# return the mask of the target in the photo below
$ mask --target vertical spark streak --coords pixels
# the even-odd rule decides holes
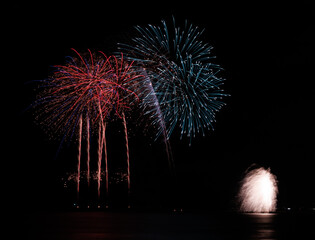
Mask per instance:
[[[105,133],[106,129],[106,123],[104,123],[103,128],[103,137],[104,149],[104,153],[105,169],[105,178],[106,194],[106,201],[108,202],[109,183],[108,180],[109,182],[108,169],[107,154],[106,137]]]
[[[130,167],[129,152],[129,148],[128,139],[127,128],[125,116],[124,111],[122,114],[124,129],[126,145],[126,149],[127,165],[127,176],[128,192],[128,198],[130,201]],[[130,205],[127,206],[130,207]]]
[[[86,129],[87,137],[86,135],[87,147],[87,178],[88,188],[90,185],[90,126],[89,117],[87,114],[86,123]]]
[[[100,190],[101,174],[101,163],[102,155],[102,151],[103,143],[102,145],[103,136],[102,125],[103,127],[102,119],[100,119],[99,126],[99,130],[98,135],[99,133],[98,144],[98,172],[97,176],[98,182],[98,198],[100,198]]]
[[[150,99],[146,101],[149,101],[152,108],[154,105],[154,111],[153,116],[157,117],[157,122],[159,126],[159,129],[161,129],[161,134],[163,135],[163,139],[165,144],[165,148],[167,156],[170,169],[174,170],[174,164],[171,147],[169,139],[167,133],[167,131],[164,119],[161,110],[159,102],[157,98],[156,93],[153,87],[145,68],[143,70],[143,76],[145,76],[145,81],[147,89],[149,89],[149,94],[146,95],[150,97]]]
[[[80,178],[80,169],[81,153],[81,147],[82,131],[82,115],[80,115],[79,122],[79,130],[78,147],[78,154],[77,158],[78,156],[77,171],[77,198],[79,198]]]

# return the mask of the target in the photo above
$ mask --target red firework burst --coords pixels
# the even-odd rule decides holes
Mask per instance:
[[[133,82],[142,76],[136,74],[132,69],[132,63],[125,63],[122,54],[120,59],[114,56],[107,57],[103,52],[93,53],[89,50],[85,58],[74,49],[71,49],[76,53],[76,57],[72,57],[70,62],[64,65],[56,65],[56,70],[50,79],[44,81],[44,90],[40,96],[38,103],[44,106],[44,111],[39,115],[44,116],[44,122],[61,130],[62,134],[69,134],[77,127],[81,116],[85,117],[89,117],[91,121],[97,122],[98,118],[105,119],[113,111],[118,118],[122,118],[122,113],[130,108],[131,100],[138,98],[133,90]]]
[[[45,117],[44,122],[50,126],[55,128],[53,132],[60,131],[65,137],[70,135],[70,138],[78,129],[78,154],[77,177],[77,192],[79,193],[81,150],[82,133],[85,124],[87,147],[87,178],[89,184],[90,172],[90,148],[89,144],[90,126],[97,130],[98,140],[98,195],[100,195],[101,163],[104,149],[106,180],[106,188],[108,194],[108,172],[106,142],[105,134],[107,117],[112,114],[117,117],[123,119],[125,134],[127,157],[128,192],[130,192],[130,181],[129,152],[127,130],[125,112],[130,109],[130,106],[138,97],[134,90],[134,83],[144,76],[138,74],[133,68],[131,63],[124,61],[122,53],[120,58],[113,56],[107,57],[103,52],[93,53],[88,49],[88,53],[83,56],[74,49],[72,49],[77,55],[71,58],[71,61],[64,65],[56,65],[56,70],[50,79],[44,81],[43,87],[45,88],[36,104],[44,107],[40,115]]]

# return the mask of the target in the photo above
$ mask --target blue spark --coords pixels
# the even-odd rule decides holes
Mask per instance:
[[[185,135],[190,138],[194,137],[199,133],[205,136],[205,131],[209,129],[214,129],[215,115],[225,104],[221,99],[229,95],[223,92],[222,87],[224,79],[217,76],[222,69],[219,65],[210,62],[214,57],[211,52],[212,46],[200,40],[203,30],[191,24],[186,20],[183,29],[177,27],[173,17],[173,28],[169,29],[164,19],[161,26],[149,25],[145,27],[136,26],[135,28],[139,35],[131,40],[131,44],[119,44],[119,49],[129,60],[134,61],[137,66],[143,68],[152,85],[151,90],[143,90],[149,83],[139,82],[138,87],[141,91],[140,95],[144,109],[152,109],[146,112],[152,115],[150,119],[159,119],[152,122],[159,124],[157,136],[165,132],[168,139],[177,125],[179,125],[181,137]],[[155,99],[152,95],[156,96],[157,102],[153,103],[151,99]],[[165,124],[160,124],[162,118]],[[158,107],[152,108],[153,104]]]

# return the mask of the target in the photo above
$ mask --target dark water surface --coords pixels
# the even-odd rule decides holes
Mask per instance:
[[[79,240],[110,239],[120,240],[127,239],[143,240],[178,239],[196,240],[203,239],[311,239],[315,239],[315,213],[288,213],[266,214],[247,214],[225,213],[220,214],[204,213],[189,213],[185,212],[181,213],[146,213],[124,212],[105,212],[56,212],[24,214],[22,220],[16,220],[23,224],[22,228],[17,228],[17,232],[22,231],[24,238],[26,234],[28,239],[56,239]]]

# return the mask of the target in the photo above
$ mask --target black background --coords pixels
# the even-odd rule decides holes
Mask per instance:
[[[74,172],[76,167],[76,145],[74,141],[62,147],[57,156],[60,138],[51,139],[34,120],[33,110],[24,111],[35,99],[36,84],[27,82],[46,78],[52,70],[51,66],[64,63],[64,57],[71,54],[71,47],[83,52],[88,48],[110,53],[116,50],[116,42],[126,42],[134,32],[134,25],[159,24],[162,18],[170,22],[173,14],[178,24],[183,24],[185,19],[205,30],[202,38],[214,47],[215,62],[225,69],[220,76],[226,79],[224,88],[231,96],[225,99],[227,105],[218,113],[214,131],[209,131],[205,137],[197,136],[190,147],[186,138],[181,141],[176,131],[170,139],[175,165],[177,183],[175,184],[169,169],[162,139],[154,142],[150,134],[136,128],[135,121],[128,121],[131,162],[132,204],[140,207],[170,207],[232,209],[237,188],[245,170],[254,163],[272,170],[279,182],[279,207],[315,207],[315,166],[314,115],[315,91],[313,86],[314,76],[314,5],[310,2],[302,1],[286,3],[264,2],[243,3],[227,1],[210,2],[194,1],[185,3],[157,2],[122,2],[112,3],[87,1],[70,4],[53,2],[38,4],[15,4],[7,7],[10,16],[5,27],[7,43],[3,46],[5,51],[9,50],[8,73],[3,81],[10,85],[3,89],[3,106],[10,106],[2,118],[9,121],[3,126],[8,147],[4,148],[2,157],[4,164],[6,196],[16,206],[24,209],[45,208],[53,209],[71,205],[76,192],[64,191],[60,178],[68,171]],[[121,163],[120,167],[124,167],[124,142],[122,123],[116,122],[109,127],[107,138],[110,164]],[[112,200],[126,199],[125,190],[112,193]]]

